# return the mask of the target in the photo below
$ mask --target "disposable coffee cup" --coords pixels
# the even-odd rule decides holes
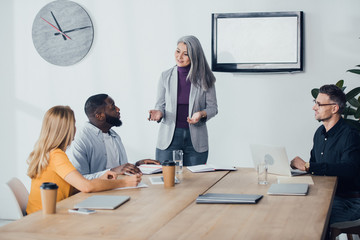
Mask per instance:
[[[49,182],[45,182],[40,186],[41,192],[41,198],[42,204],[43,214],[55,214],[56,212],[56,207],[57,191],[58,187],[57,184]]]
[[[175,162],[173,161],[166,161],[162,163],[162,170],[163,174],[164,186],[166,188],[170,187],[174,187],[175,183]]]

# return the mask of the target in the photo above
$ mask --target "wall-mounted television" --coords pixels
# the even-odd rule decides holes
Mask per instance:
[[[297,72],[303,70],[303,11],[294,11],[292,12],[263,12],[241,13],[212,13],[212,70],[220,72]]]

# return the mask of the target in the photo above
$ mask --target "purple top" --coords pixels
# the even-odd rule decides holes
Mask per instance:
[[[189,108],[189,97],[190,93],[191,83],[188,79],[187,81],[186,78],[190,70],[191,65],[189,65],[185,67],[178,67],[178,81],[177,102],[176,128],[189,128],[189,126],[187,120]]]

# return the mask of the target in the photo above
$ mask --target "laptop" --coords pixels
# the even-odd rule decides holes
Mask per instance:
[[[199,195],[196,200],[196,203],[218,204],[254,204],[258,202],[263,196],[264,195],[260,195],[240,194],[231,194],[211,193],[207,193],[205,194]]]
[[[298,183],[291,183],[289,184],[272,184],[268,190],[267,194],[272,195],[292,195],[303,196],[307,195],[309,186],[308,184]]]
[[[118,207],[130,199],[130,197],[128,196],[124,196],[104,195],[96,195],[89,197],[81,202],[78,203],[73,207],[78,208],[99,209],[110,209],[108,210],[114,209]]]
[[[286,152],[285,147],[273,146],[267,145],[252,144],[250,145],[254,166],[257,166],[258,162],[265,161],[268,165],[268,173],[286,176],[294,176],[306,174],[307,172],[295,169],[291,169],[290,164]]]

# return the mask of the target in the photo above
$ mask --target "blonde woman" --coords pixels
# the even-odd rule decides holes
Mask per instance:
[[[35,145],[34,149],[30,154],[28,160],[29,167],[27,174],[32,179],[31,184],[31,188],[27,208],[27,215],[42,209],[40,191],[40,187],[43,182],[52,182],[58,184],[57,202],[72,195],[78,190],[84,192],[94,192],[112,189],[122,187],[137,186],[141,179],[141,175],[126,176],[121,179],[116,179],[117,173],[110,171],[106,172],[99,178],[91,180],[85,179],[75,168],[71,163],[65,153],[66,149],[74,139],[75,131],[75,120],[74,113],[69,106],[55,106],[48,110],[44,117],[40,136]]]

